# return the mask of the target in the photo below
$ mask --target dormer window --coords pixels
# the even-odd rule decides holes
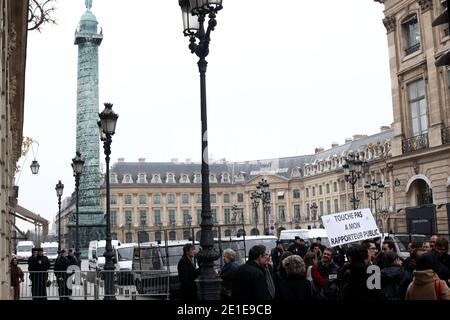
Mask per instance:
[[[199,183],[203,182],[201,180],[201,174],[199,173],[194,173],[194,183]]]
[[[187,174],[182,174],[180,179],[180,183],[190,183],[190,182],[189,178]]]
[[[125,174],[123,177],[122,183],[133,183],[133,180],[131,175],[129,174]]]
[[[209,179],[210,183],[217,183],[216,175],[214,174],[210,174],[210,178]]]
[[[403,32],[405,41],[405,54],[408,55],[414,53],[420,49],[420,29],[418,21],[416,14],[412,14],[403,20],[402,25]]]
[[[246,173],[243,172],[239,172],[236,177],[236,181],[239,182],[244,182],[245,180],[244,174]]]
[[[168,173],[167,176],[166,183],[175,183],[175,175],[171,173]]]
[[[111,173],[110,176],[110,182],[113,183],[118,183],[117,174],[115,173]]]
[[[229,176],[229,174],[227,173],[223,173],[222,176],[222,183],[230,183]]]
[[[141,183],[142,184],[147,183],[147,181],[146,174],[144,173],[139,173],[138,175],[138,179],[137,183]]]
[[[162,183],[162,182],[161,178],[159,174],[153,174],[152,178],[151,183]]]

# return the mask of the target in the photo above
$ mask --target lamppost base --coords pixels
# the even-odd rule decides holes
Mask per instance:
[[[221,299],[221,297],[222,279],[220,277],[216,276],[213,278],[204,278],[200,277],[196,280],[197,284],[198,294],[198,299],[201,300],[215,300],[217,301]]]

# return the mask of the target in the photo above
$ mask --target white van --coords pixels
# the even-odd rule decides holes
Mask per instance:
[[[132,264],[134,248],[137,245],[134,243],[123,243],[119,246],[115,247],[116,261],[115,266],[115,270],[118,271],[117,276],[117,281],[119,285],[128,285],[132,284],[132,276],[131,272],[132,268]]]
[[[27,262],[29,258],[32,254],[32,248],[34,247],[34,243],[31,241],[18,241],[16,249],[16,259],[17,257],[19,263],[22,262]]]
[[[305,243],[308,247],[312,243],[314,243],[316,238],[319,237],[321,238],[321,244],[327,247],[331,247],[326,230],[321,228],[315,228],[313,229],[287,229],[281,231],[279,240],[282,242],[284,246],[288,245],[294,242],[294,238],[297,236],[305,240]]]
[[[41,247],[43,250],[44,255],[49,259],[51,265],[55,265],[54,264],[58,256],[58,243],[56,242],[43,242],[42,244],[41,242]]]
[[[88,254],[89,266],[89,270],[95,270],[99,271],[103,269],[105,262],[105,258],[103,255],[106,249],[106,240],[95,240],[90,242],[89,247]],[[120,241],[116,240],[112,240],[111,243],[114,251],[118,246],[122,245],[121,244]],[[113,254],[116,255],[116,253]]]

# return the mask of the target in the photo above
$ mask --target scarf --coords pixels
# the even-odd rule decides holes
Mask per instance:
[[[269,292],[272,298],[273,300],[275,296],[275,288],[273,280],[270,272],[268,267],[266,266],[267,267],[263,267],[265,274],[265,276]]]

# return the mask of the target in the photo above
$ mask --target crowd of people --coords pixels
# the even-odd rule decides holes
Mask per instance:
[[[48,271],[51,267],[50,262],[47,256],[45,256],[42,248],[32,248],[32,254],[28,260],[28,275],[31,282],[31,292],[33,300],[47,300],[47,287],[51,286],[51,281],[49,280]],[[54,264],[54,270],[57,283],[60,300],[68,300],[72,292],[67,285],[67,280],[70,275],[67,271],[70,265],[78,265],[78,262],[71,249],[69,250],[63,249],[59,251],[59,255]],[[11,268],[10,277],[11,275],[11,285],[14,291],[14,300],[20,300],[20,284],[24,282],[24,273],[20,267],[19,267],[17,258],[13,257],[10,264]]]
[[[224,250],[222,259],[224,263],[219,273],[223,281],[221,299],[226,300],[314,300],[318,301],[337,300],[349,301],[362,300],[450,300],[450,257],[448,253],[448,239],[433,235],[430,240],[423,243],[410,242],[408,246],[409,257],[403,261],[395,250],[394,242],[388,239],[380,243],[380,239],[372,239],[333,248],[325,247],[319,238],[308,246],[301,237],[295,237],[293,244],[285,248],[282,242],[277,241],[276,246],[270,253],[264,245],[256,245],[249,250],[247,263],[239,266],[235,261],[236,253],[231,249]],[[178,265],[179,278],[184,300],[197,300],[197,290],[194,282],[200,273],[194,262],[195,248],[192,244],[186,244],[184,254]]]

